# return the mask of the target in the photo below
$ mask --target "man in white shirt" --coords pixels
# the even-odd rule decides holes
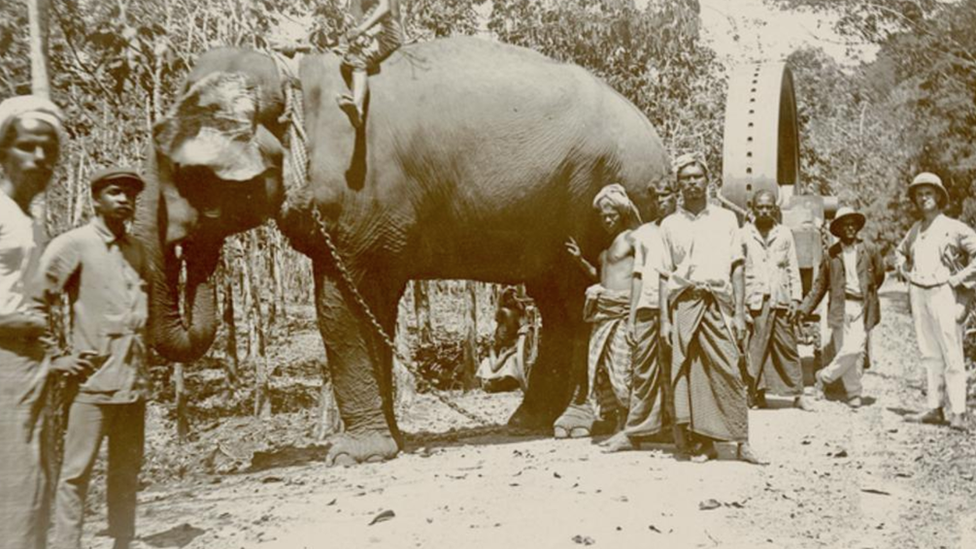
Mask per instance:
[[[44,238],[43,224],[31,216],[31,205],[37,195],[45,191],[52,177],[63,139],[62,116],[60,109],[47,99],[35,96],[16,96],[0,102],[0,259],[0,546],[4,549],[34,549],[45,546],[48,523],[48,474],[44,469],[45,453],[39,428],[39,396],[45,381],[45,370],[42,364],[47,348],[41,339],[47,325],[42,316],[34,312],[30,293]],[[51,369],[68,372],[82,372],[91,365],[77,357],[61,357],[50,364]]]
[[[732,212],[707,203],[708,170],[700,155],[683,155],[675,161],[676,178],[684,203],[661,223],[661,233],[664,246],[662,273],[668,277],[660,283],[661,333],[672,345],[672,380],[675,422],[683,436],[677,442],[698,461],[719,457],[715,442],[736,443],[736,458],[751,463],[762,463],[751,451],[748,442],[748,409],[746,391],[738,366],[739,352],[737,344],[744,340],[746,333],[744,299],[743,250],[737,217]]]
[[[917,340],[927,372],[927,411],[905,417],[908,421],[935,424],[944,423],[948,411],[950,427],[966,431],[966,375],[963,348],[963,324],[968,313],[968,303],[972,296],[972,286],[976,273],[976,233],[969,226],[942,213],[948,201],[948,195],[938,175],[926,172],[918,175],[909,187],[908,194],[921,219],[915,223],[897,248],[900,271],[910,284],[909,293]]]
[[[800,314],[808,316],[829,291],[828,323],[832,331],[832,344],[835,354],[832,361],[816,374],[817,398],[823,398],[824,386],[839,380],[843,382],[848,405],[852,408],[859,408],[862,403],[862,389],[861,380],[868,342],[868,334],[880,320],[880,303],[878,297],[878,289],[884,281],[885,273],[883,261],[873,246],[859,238],[858,234],[865,224],[866,217],[848,207],[841,207],[830,225],[830,232],[840,240],[827,250],[812,289],[799,308]]]

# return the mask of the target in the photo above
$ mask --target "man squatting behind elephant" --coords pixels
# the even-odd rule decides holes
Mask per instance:
[[[602,226],[613,242],[599,256],[599,271],[583,258],[579,247],[572,237],[566,244],[567,250],[588,277],[599,282],[587,288],[584,309],[584,320],[592,325],[588,350],[587,393],[578,395],[560,419],[578,416],[570,429],[558,419],[554,426],[556,438],[590,436],[597,418],[612,428],[624,419],[630,397],[631,379],[631,349],[627,331],[634,266],[634,244],[631,232],[640,225],[640,214],[621,185],[613,184],[603,187],[593,200],[593,208],[599,212]]]
[[[128,548],[134,536],[137,481],[143,458],[145,401],[149,394],[149,380],[146,368],[145,328],[148,314],[147,297],[147,256],[140,243],[128,234],[128,225],[134,216],[137,196],[145,185],[138,173],[130,169],[115,168],[97,171],[90,181],[95,214],[90,223],[62,234],[52,240],[40,259],[38,299],[49,307],[57,303],[59,293],[67,292],[72,313],[72,323],[69,342],[73,352],[88,356],[98,371],[78,373],[69,380],[77,390],[70,409],[64,444],[64,458],[56,493],[54,547],[61,549],[80,549],[87,489],[103,437],[108,437],[107,493],[108,535],[114,538],[114,549]]]
[[[792,231],[779,223],[775,193],[765,189],[755,192],[752,209],[754,221],[746,223],[742,229],[745,252],[745,296],[751,322],[747,347],[748,359],[747,382],[751,399],[759,408],[766,408],[766,392],[792,399],[795,407],[805,410],[811,409],[803,396],[803,378],[795,331],[795,316],[802,299],[802,290],[796,248]]]
[[[672,381],[675,416],[681,435],[676,442],[700,461],[718,457],[716,442],[736,442],[736,458],[753,463],[761,463],[748,446],[748,407],[745,387],[738,367],[739,346],[746,334],[744,297],[743,248],[737,218],[732,212],[708,203],[707,189],[709,178],[707,167],[701,155],[684,155],[675,160],[674,170],[684,203],[661,223],[661,236],[664,246],[662,273],[667,275],[660,283],[661,333],[672,345]]]
[[[0,546],[4,549],[37,549],[45,546],[49,514],[48,451],[43,433],[42,394],[48,372],[83,373],[92,365],[79,355],[62,356],[54,360],[44,360],[51,346],[45,337],[47,322],[33,307],[31,291],[45,237],[43,223],[31,216],[31,204],[49,185],[65,138],[62,113],[49,99],[34,96],[19,96],[6,99],[0,105],[0,240],[0,465]]]

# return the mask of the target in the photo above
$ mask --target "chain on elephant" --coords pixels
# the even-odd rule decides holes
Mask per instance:
[[[421,389],[431,394],[444,405],[461,415],[481,426],[490,426],[491,422],[463,407],[428,382],[420,373],[415,364],[400,353],[392,338],[387,334],[357,287],[322,217],[318,207],[313,204],[311,208],[311,214],[323,239],[331,259],[350,294],[375,331],[400,363],[405,366]],[[285,94],[286,102],[281,121],[289,125],[289,133],[288,154],[291,168],[285,176],[290,180],[287,188],[298,189],[307,185],[307,140],[304,128],[302,99],[298,81],[285,61],[278,54],[272,54],[288,88]]]

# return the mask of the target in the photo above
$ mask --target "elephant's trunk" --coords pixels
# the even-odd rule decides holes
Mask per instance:
[[[182,244],[182,254],[177,254],[177,247],[167,239],[168,217],[166,202],[163,198],[160,179],[168,176],[160,171],[154,148],[150,143],[145,179],[146,186],[142,194],[134,231],[143,244],[149,261],[150,305],[149,327],[153,346],[164,357],[174,361],[187,362],[195,360],[207,352],[215,337],[217,326],[215,289],[211,277],[219,257],[220,243],[210,244],[192,240]],[[187,297],[185,310],[181,312],[180,301],[180,275],[184,264],[186,268],[185,292]]]

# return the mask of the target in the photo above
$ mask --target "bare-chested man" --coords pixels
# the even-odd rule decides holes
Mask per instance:
[[[593,207],[599,212],[604,229],[614,238],[609,247],[601,253],[599,271],[584,259],[576,242],[571,238],[567,243],[567,250],[589,277],[600,282],[587,288],[584,312],[585,320],[593,325],[589,343],[587,398],[585,402],[574,401],[554,425],[556,438],[590,436],[595,418],[618,421],[624,418],[630,396],[631,354],[627,331],[635,252],[632,231],[640,225],[640,215],[620,184],[612,184],[603,188],[594,199]]]

